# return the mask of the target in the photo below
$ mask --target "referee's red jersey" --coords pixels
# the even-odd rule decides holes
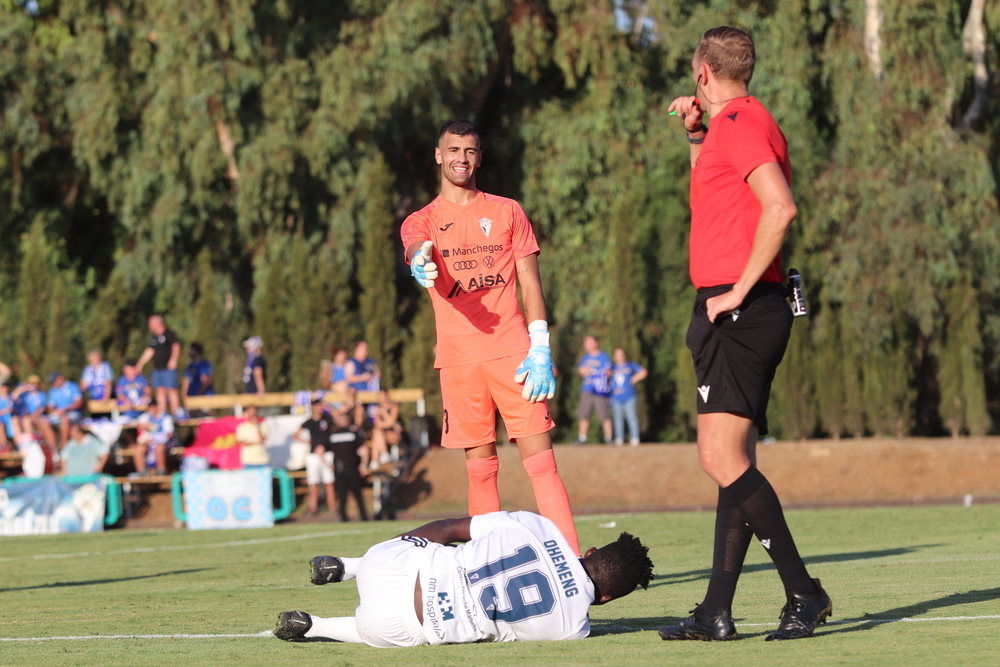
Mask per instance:
[[[695,288],[737,283],[749,257],[762,208],[745,179],[758,167],[769,162],[777,163],[791,186],[791,172],[786,139],[770,113],[752,96],[731,101],[711,122],[711,127],[692,172],[690,194],[692,217],[689,251],[690,275]],[[779,254],[761,277],[761,281],[783,283]]]

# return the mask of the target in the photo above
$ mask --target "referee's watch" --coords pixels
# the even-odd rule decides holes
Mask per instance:
[[[703,122],[700,127],[694,130],[686,130],[687,134],[687,138],[689,143],[695,145],[703,143],[709,129]],[[699,138],[693,138],[691,134],[699,133],[704,132],[703,136]]]

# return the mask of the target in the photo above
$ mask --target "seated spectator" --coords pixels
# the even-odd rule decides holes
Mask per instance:
[[[325,485],[327,507],[330,512],[334,512],[334,486],[335,478],[333,466],[334,456],[332,451],[328,451],[333,425],[332,417],[326,414],[321,401],[313,401],[311,405],[311,417],[302,424],[301,429],[292,437],[297,441],[307,443],[311,448],[306,460],[306,477],[308,488],[308,508],[306,516],[312,516],[318,513],[320,485]]]
[[[83,427],[80,422],[74,421],[70,427],[69,433],[70,437],[61,455],[61,475],[84,476],[101,473],[108,458],[110,449],[107,445]]]
[[[14,437],[13,422],[13,400],[10,395],[10,389],[5,379],[0,384],[0,452],[6,452],[10,447]]]
[[[334,454],[334,470],[339,513],[342,521],[349,521],[346,509],[347,492],[351,492],[355,500],[362,521],[367,521],[368,517],[362,495],[362,478],[366,474],[367,462],[367,449],[363,444],[357,430],[351,427],[351,423],[346,414],[333,414],[334,427],[326,449]]]
[[[56,440],[54,432],[46,415],[47,399],[45,392],[41,390],[41,379],[36,375],[30,375],[25,382],[17,386],[11,395],[15,404],[14,409],[15,421],[19,421],[15,428],[19,428],[23,433],[30,434],[33,440],[35,432],[41,432],[44,440],[51,447],[56,447]]]
[[[244,410],[245,421],[239,424],[235,433],[236,440],[241,449],[241,462],[244,468],[269,466],[270,460],[264,443],[267,435],[265,424],[258,416],[256,407],[250,406]]]
[[[67,380],[62,372],[56,371],[49,375],[50,388],[47,395],[48,418],[51,425],[59,428],[59,438],[58,445],[61,452],[69,438],[70,423],[74,421],[78,421],[82,418],[83,396],[77,383]]]
[[[110,364],[103,360],[101,350],[93,349],[87,354],[88,364],[82,372],[80,383],[81,390],[86,393],[90,400],[104,400],[112,398],[111,389],[115,378]]]
[[[33,432],[20,432],[16,427],[15,442],[18,450],[22,457],[21,465],[23,477],[32,478],[41,478],[45,473],[46,461],[46,457],[40,445],[35,438]]]
[[[371,437],[371,465],[376,466],[392,461],[389,451],[390,447],[400,445],[403,429],[399,421],[399,405],[390,399],[387,390],[383,389],[379,391],[379,401],[377,405]]]
[[[375,361],[368,356],[368,345],[365,341],[361,341],[356,344],[353,356],[345,362],[345,380],[349,387],[356,391],[377,391],[379,387],[380,372]],[[364,426],[365,418],[365,406],[358,402],[354,411],[354,426],[359,429]]]
[[[262,339],[258,336],[252,336],[243,342],[243,347],[248,351],[243,374],[244,393],[253,394],[266,394],[266,361],[262,353]]]
[[[162,475],[167,473],[167,453],[174,439],[175,432],[173,419],[157,402],[152,402],[144,414],[139,417],[138,422],[139,430],[133,450],[133,458],[137,474],[145,474],[149,465],[155,465],[155,474]]]
[[[11,369],[4,363],[0,362],[0,384],[7,382],[11,375]]]
[[[117,380],[115,390],[118,407],[122,415],[131,420],[137,419],[151,402],[151,393],[149,384],[145,376],[141,374],[137,367],[135,359],[126,359],[121,376]]]
[[[198,342],[193,342],[189,345],[188,352],[190,362],[184,370],[181,387],[182,397],[214,395],[214,370],[211,363],[203,357],[203,345]],[[189,413],[191,417],[202,417],[207,416],[207,412],[200,410],[196,410]]]

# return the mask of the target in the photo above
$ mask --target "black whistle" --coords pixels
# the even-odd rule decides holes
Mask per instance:
[[[793,315],[793,317],[803,317],[808,315],[808,312],[804,295],[801,276],[796,269],[792,268],[788,270],[787,295]]]

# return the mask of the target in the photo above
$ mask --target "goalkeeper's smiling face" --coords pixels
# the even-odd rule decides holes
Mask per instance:
[[[453,185],[463,188],[475,188],[475,172],[481,163],[481,152],[478,137],[474,134],[460,136],[447,131],[439,140],[439,144],[435,151],[435,158],[441,169],[442,177]]]

